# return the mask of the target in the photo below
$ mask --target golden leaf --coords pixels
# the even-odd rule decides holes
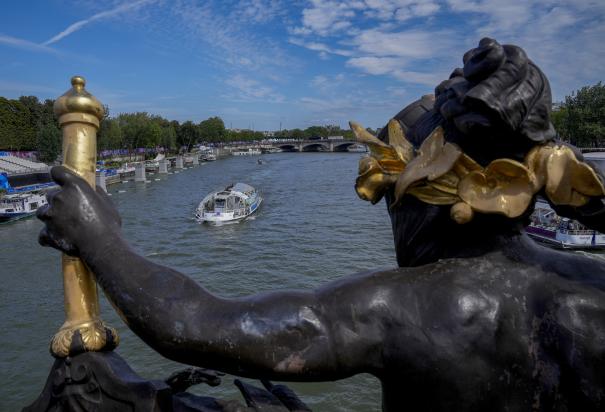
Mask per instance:
[[[360,160],[359,169],[359,175],[356,180],[355,188],[358,195],[361,199],[369,201],[373,204],[378,203],[390,186],[394,184],[397,178],[397,174],[389,174],[384,171],[377,160],[372,157],[367,157]]]
[[[436,205],[448,205],[453,204],[460,201],[460,199],[457,195],[446,192],[441,190],[437,187],[433,185],[433,182],[429,182],[427,185],[417,186],[409,188],[406,193],[414,196],[420,200],[426,203]]]
[[[388,128],[389,144],[394,148],[401,159],[405,164],[409,163],[412,159],[414,155],[414,148],[412,144],[406,139],[405,135],[400,123],[396,119],[391,119],[388,124]]]
[[[550,200],[555,204],[562,204],[574,206],[581,206],[587,203],[590,196],[601,196],[605,195],[605,189],[601,181],[595,172],[588,164],[578,161],[571,149],[565,146],[555,146],[546,161],[546,193]]]
[[[442,127],[437,127],[423,143],[418,151],[418,155],[410,162],[399,177],[395,187],[395,199],[394,206],[398,204],[403,196],[411,185],[424,179],[434,180],[451,170],[459,158],[461,153],[457,146],[445,142]]]
[[[349,124],[358,142],[367,145],[372,156],[382,161],[389,161],[400,162],[401,159],[396,150],[391,146],[383,142],[371,134],[358,123],[351,121]]]
[[[484,213],[499,213],[511,218],[520,216],[527,208],[534,195],[533,185],[531,179],[531,172],[525,165],[510,159],[498,159],[491,162],[483,171],[475,170],[462,178],[458,187],[458,193],[461,199],[475,210]]]

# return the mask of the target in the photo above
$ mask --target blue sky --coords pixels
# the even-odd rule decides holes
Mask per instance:
[[[214,115],[222,117],[227,127],[272,130],[322,124],[337,124],[343,127],[352,119],[373,128],[381,126],[402,107],[423,94],[429,93],[461,63],[462,54],[486,35],[502,43],[520,44],[549,77],[555,101],[581,87],[605,80],[605,1],[601,0],[444,0],[362,0],[334,1],[234,0],[212,1],[176,0],[56,0],[34,1],[3,1],[0,6],[0,96],[36,95],[41,98],[56,98],[69,87],[69,78],[76,73],[87,77],[88,89],[110,107],[111,113],[144,111],[180,121],[200,121]]]

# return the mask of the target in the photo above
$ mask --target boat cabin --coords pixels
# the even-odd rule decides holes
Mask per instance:
[[[236,184],[228,186],[225,190],[217,192],[207,197],[204,202],[204,212],[209,213],[228,213],[233,212],[235,216],[243,215],[247,213],[247,210],[253,202],[252,195],[256,192],[254,188],[243,183],[236,183]]]

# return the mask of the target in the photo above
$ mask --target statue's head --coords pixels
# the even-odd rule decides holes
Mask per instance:
[[[424,264],[446,256],[476,253],[474,248],[482,248],[482,239],[521,232],[532,211],[536,195],[543,195],[551,204],[578,207],[587,203],[591,197],[603,197],[605,193],[602,180],[574,148],[555,141],[555,129],[550,121],[551,99],[550,86],[545,76],[519,47],[499,44],[494,40],[486,38],[463,56],[464,67],[454,70],[450,78],[436,87],[434,101],[426,97],[402,110],[381,132],[377,139],[356,124],[351,125],[358,139],[368,145],[372,154],[360,161],[360,175],[355,186],[359,196],[374,203],[385,197],[392,222],[399,265],[404,266]]]

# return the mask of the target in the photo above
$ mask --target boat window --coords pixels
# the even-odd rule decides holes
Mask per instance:
[[[225,200],[223,199],[216,199],[215,202],[215,206],[218,208],[224,208],[225,204]]]
[[[33,210],[38,208],[38,203],[36,202],[34,202],[30,204],[30,210]]]

